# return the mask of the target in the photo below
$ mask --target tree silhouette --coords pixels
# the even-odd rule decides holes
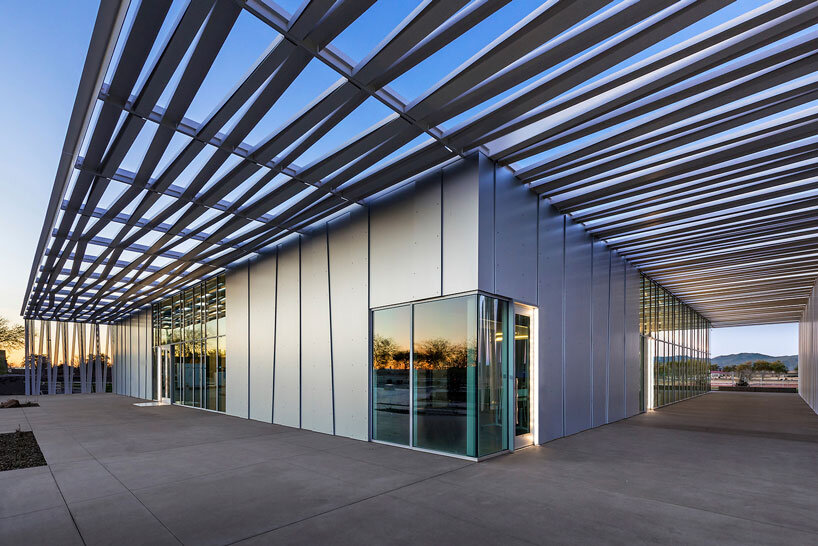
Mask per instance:
[[[409,365],[410,355],[408,349],[402,349],[393,338],[389,338],[379,335],[373,335],[373,365],[375,369],[408,369]]]
[[[0,317],[0,349],[18,349],[24,345],[25,335],[25,329],[23,325],[12,325],[5,317]]]

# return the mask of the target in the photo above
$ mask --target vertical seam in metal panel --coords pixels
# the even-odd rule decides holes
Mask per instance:
[[[371,301],[371,206],[366,206],[367,222],[367,321],[368,325],[367,344],[367,413],[366,417],[367,425],[367,440],[371,441],[373,437],[372,422],[373,405],[372,401],[373,395],[373,386],[372,377],[373,373],[372,360],[372,330],[373,326],[372,322]]]
[[[136,392],[138,398],[141,394],[141,376],[140,372],[141,364],[141,352],[140,348],[141,334],[141,325],[140,314],[136,314],[136,328],[137,332],[136,349],[137,382],[137,387]],[[92,334],[93,336],[93,329]],[[93,346],[93,340],[92,343]]]
[[[273,341],[272,382],[271,413],[271,423],[274,423],[275,393],[276,365],[276,356],[277,336],[278,324],[277,320],[278,316],[278,311],[277,306],[279,281],[278,277],[279,259],[279,248],[277,245],[275,253],[275,282],[274,305]]]
[[[540,261],[540,218],[541,200],[538,196],[536,200],[536,207],[537,205],[535,227],[536,231],[535,236],[536,260],[535,272],[536,276],[535,291],[535,299],[538,310],[540,306],[540,267],[539,269]]]
[[[410,329],[409,352],[410,359],[409,410],[409,437],[408,441],[410,447],[416,447],[415,442],[414,418],[415,414],[415,390],[414,359],[414,318],[415,304],[410,304]]]
[[[605,378],[605,422],[610,423],[609,409],[610,403],[610,361],[611,347],[610,343],[611,335],[610,321],[611,315],[612,291],[612,272],[613,252],[608,249],[608,296],[607,315],[606,319],[608,324],[607,331],[607,346]]]
[[[497,278],[496,270],[497,266],[496,244],[497,208],[496,175],[497,166],[496,162],[491,161],[492,171],[492,231],[491,235],[492,253],[491,285],[493,294],[497,292],[496,280]]]
[[[334,361],[334,354],[333,337],[332,320],[331,265],[330,257],[329,228],[329,221],[326,224],[326,243],[327,265],[327,282],[328,304],[329,337],[330,357],[331,400],[332,432],[333,436],[336,432],[335,403]]]
[[[301,250],[302,242],[302,237],[300,234],[298,237],[298,322],[299,332],[298,336],[299,342],[299,353],[298,357],[299,377],[298,387],[299,397],[299,428],[302,428],[302,351],[303,344],[302,333],[302,259],[302,254]]]
[[[566,290],[567,286],[565,277],[566,273],[566,263],[567,259],[566,250],[567,224],[567,217],[563,215],[562,260],[561,297],[561,314],[562,324],[561,341],[562,375],[561,379],[562,393],[561,399],[562,405],[562,436],[565,437],[566,425],[566,405],[565,401],[566,395],[566,327],[565,321],[566,317]]]
[[[444,296],[444,280],[443,282],[444,274],[444,198],[443,185],[444,183],[443,170],[442,167],[439,171],[440,199],[440,286],[439,295]]]
[[[250,316],[251,312],[251,300],[250,271],[252,263],[252,258],[247,263],[247,309],[246,313],[247,321],[247,390],[247,418],[250,419],[250,407],[251,389],[250,385],[251,365],[251,320]]]
[[[624,326],[623,331],[623,414],[623,418],[628,416],[627,392],[628,388],[627,381],[628,357],[628,344],[627,340],[628,334],[627,312],[628,302],[628,285],[627,278],[628,276],[627,263],[623,261],[623,280],[624,284],[623,321]]]
[[[542,389],[540,384],[544,382],[545,375],[541,361],[545,352],[540,350],[540,343],[543,341],[539,335],[541,329],[539,310],[541,306],[540,297],[540,255],[541,251],[540,244],[540,218],[541,208],[543,201],[537,195],[536,202],[537,209],[536,214],[536,234],[535,239],[536,243],[536,277],[535,288],[537,311],[537,328],[535,332],[537,347],[537,360],[534,364],[537,368],[536,372],[537,383],[532,391],[537,398],[537,413],[535,416],[536,421],[535,439],[540,440],[544,436],[541,431],[543,425],[539,415],[542,413],[541,398]],[[511,413],[511,405],[507,397],[507,404],[509,404],[507,415],[510,417]],[[508,425],[511,429],[511,418],[507,418]],[[507,367],[511,366],[510,360]]]
[[[594,266],[595,252],[593,238],[590,242],[591,248],[591,257],[590,280],[591,288],[589,302],[589,319],[590,341],[590,359],[589,363],[590,381],[590,394],[589,398],[590,402],[590,428],[594,427],[594,397],[594,351],[595,347],[594,310],[594,298],[596,291],[594,272]]]

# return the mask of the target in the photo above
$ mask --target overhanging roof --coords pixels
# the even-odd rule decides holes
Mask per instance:
[[[409,14],[382,40],[358,60],[339,49],[351,33],[379,33],[368,14],[385,6],[371,1],[311,0],[291,13],[265,0],[101,3],[22,312],[29,318],[110,321],[225,267],[414,176],[478,149],[514,170],[519,178],[717,325],[798,321],[818,271],[818,136],[818,58],[818,1],[773,1],[750,11],[750,3],[719,0],[646,1],[550,1],[524,14],[510,1],[428,1],[401,7]],[[243,75],[232,71],[237,50],[251,52],[254,39],[265,46]],[[467,59],[442,78],[426,81],[444,56],[459,57]],[[419,82],[425,90],[405,99],[396,88],[410,89]],[[374,125],[358,126],[375,112],[384,113]],[[233,73],[232,87],[216,78]],[[257,40],[259,25],[269,34]]]

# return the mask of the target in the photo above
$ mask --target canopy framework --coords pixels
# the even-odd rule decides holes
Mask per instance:
[[[332,43],[373,5],[374,1],[308,0],[292,15],[269,0],[213,0],[187,3],[143,2],[102,3],[96,24],[23,309],[26,318],[103,322],[115,320],[337,213],[366,202],[386,189],[476,150],[511,168],[520,180],[717,325],[798,321],[818,271],[815,214],[818,203],[818,87],[814,67],[818,59],[818,1],[774,1],[716,25],[705,23],[731,3],[726,0],[545,2],[416,98],[404,99],[390,85],[505,9],[507,1],[422,1],[381,43],[357,62]],[[264,24],[273,36],[268,46],[205,118],[188,117],[207,88],[208,76],[247,17]],[[317,64],[334,74],[334,84],[316,91],[312,101],[261,140],[251,136],[265,117]],[[391,113],[358,135],[325,151],[327,139],[373,102]]]

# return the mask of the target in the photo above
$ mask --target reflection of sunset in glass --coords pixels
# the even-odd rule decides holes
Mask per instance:
[[[420,304],[415,306],[414,337],[414,365],[417,370],[437,370],[451,368],[463,368],[476,364],[477,336],[475,320],[476,308],[475,309],[476,298],[467,296]]]
[[[410,353],[408,347],[401,346],[392,338],[387,338],[381,335],[375,334],[373,337],[373,366],[377,369],[409,369],[410,363]]]

